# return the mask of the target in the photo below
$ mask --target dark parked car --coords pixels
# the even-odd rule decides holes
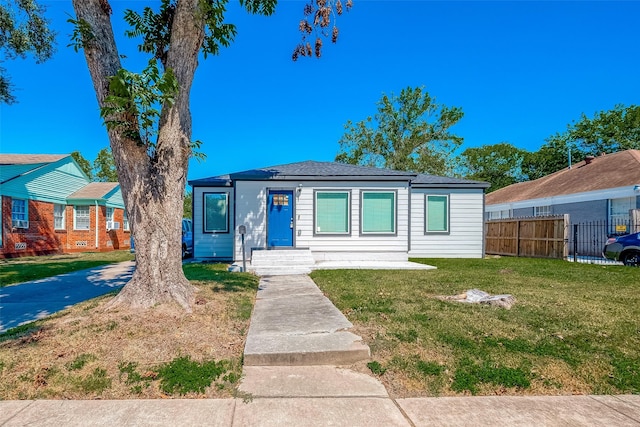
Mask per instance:
[[[609,238],[603,250],[603,254],[606,258],[623,262],[624,265],[640,267],[640,233],[635,233],[627,235]]]

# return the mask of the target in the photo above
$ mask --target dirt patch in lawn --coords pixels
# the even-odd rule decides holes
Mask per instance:
[[[186,313],[178,307],[162,306],[143,311],[119,310],[105,311],[104,307],[113,295],[98,298],[75,306],[14,336],[2,335],[0,345],[0,399],[113,399],[186,397],[192,398],[233,396],[241,371],[241,361],[250,312],[255,294],[255,278],[248,278],[249,286],[231,291],[214,282],[191,282],[198,287],[197,300],[192,313]],[[198,392],[179,392],[176,386],[171,393],[163,382],[161,371],[177,359],[206,364],[217,363],[213,383]],[[191,381],[182,378],[178,368],[171,365],[167,372],[178,371],[176,382]]]

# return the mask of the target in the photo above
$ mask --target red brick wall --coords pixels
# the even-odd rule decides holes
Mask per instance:
[[[90,206],[90,230],[74,230],[74,206],[66,206],[65,213],[65,230],[54,230],[54,205],[51,203],[29,200],[28,205],[29,229],[13,229],[11,218],[11,197],[2,197],[2,230],[3,234],[2,247],[0,247],[0,258],[6,258],[33,255],[95,251],[108,251],[129,248],[129,233],[123,230],[123,209],[114,209],[114,221],[120,222],[120,230],[106,231],[106,207],[98,206],[98,245],[96,248],[96,221],[95,217],[96,205]],[[22,244],[16,249],[16,243]]]

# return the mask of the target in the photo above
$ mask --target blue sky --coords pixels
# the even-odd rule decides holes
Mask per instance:
[[[236,41],[219,55],[200,62],[192,93],[193,139],[202,140],[206,161],[190,163],[189,180],[252,168],[306,160],[331,161],[335,157],[346,120],[359,121],[375,113],[375,104],[383,93],[398,93],[407,86],[422,86],[441,103],[462,108],[466,116],[452,129],[464,139],[464,148],[506,141],[530,151],[537,150],[546,137],[563,130],[584,112],[589,116],[620,104],[640,104],[640,2],[520,1],[386,1],[354,0],[353,10],[339,18],[340,38],[337,44],[326,43],[322,58],[291,61],[291,51],[300,39],[296,26],[302,15],[303,1],[280,1],[274,17],[248,16],[232,0],[227,20],[238,25]],[[5,153],[68,153],[78,149],[90,162],[109,142],[99,117],[96,100],[83,55],[67,47],[72,29],[66,20],[72,12],[71,1],[44,1],[54,28],[58,31],[58,52],[51,61],[36,66],[31,59],[3,63],[12,77],[19,103],[0,107],[0,152]],[[122,36],[125,26],[121,18],[125,8],[142,9],[146,1],[112,1],[115,33]],[[147,61],[139,57],[132,42],[120,37],[121,53],[128,55],[123,66],[136,70]]]

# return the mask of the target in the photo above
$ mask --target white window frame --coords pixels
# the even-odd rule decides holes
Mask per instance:
[[[426,194],[424,201],[424,226],[425,234],[431,235],[436,234],[449,234],[451,227],[450,202],[450,198],[449,194]],[[429,230],[429,198],[434,197],[445,198],[446,202],[445,208],[446,228],[443,230]]]
[[[608,208],[608,218],[609,224],[613,226],[617,223],[625,223],[629,221],[629,210],[635,208],[635,197],[629,197],[627,198],[623,198],[609,199]],[[614,207],[618,208],[614,212]]]
[[[551,216],[552,214],[552,209],[551,205],[546,205],[542,206],[534,206],[534,216],[537,217]]]
[[[28,204],[28,200],[16,198],[12,198],[11,216],[12,222],[12,226],[15,228],[21,228],[28,229],[29,225]],[[22,226],[13,226],[14,221],[20,221],[24,224],[26,224],[26,227]]]
[[[314,223],[313,234],[321,236],[349,236],[351,233],[351,191],[347,190],[320,190],[314,190],[314,200],[313,213],[314,217],[313,219]],[[326,193],[337,194],[347,194],[346,205],[346,222],[347,228],[346,232],[336,231],[324,231],[319,229],[318,220],[318,194],[328,194]]]
[[[229,233],[229,216],[230,212],[229,201],[229,192],[208,192],[203,194],[203,233],[214,234],[220,234]],[[208,195],[224,196],[225,206],[225,229],[209,227],[207,223],[207,197]]]
[[[53,214],[54,220],[54,230],[66,230],[66,205],[60,204],[54,204]]]
[[[397,235],[397,191],[393,190],[361,190],[360,217],[360,235]],[[393,224],[393,231],[366,231],[364,228],[366,212],[365,207],[364,199],[367,194],[391,194],[393,197],[393,210],[392,214]]]
[[[111,207],[106,207],[106,221],[109,222],[113,222],[114,220],[114,215],[115,209]]]
[[[130,231],[129,221],[128,218],[127,212],[125,209],[123,212],[123,231]]]
[[[74,230],[90,230],[91,224],[90,206],[88,205],[74,205]],[[86,207],[86,229],[85,227],[81,228],[78,227],[78,208],[82,208],[83,212]],[[85,216],[84,214],[80,217],[83,221],[83,224],[85,221]]]

